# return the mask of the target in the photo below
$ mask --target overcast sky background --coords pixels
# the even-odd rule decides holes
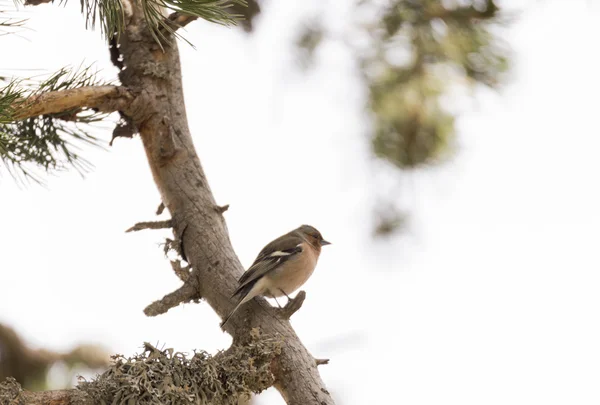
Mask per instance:
[[[405,233],[388,240],[373,240],[370,235],[375,176],[383,175],[370,156],[362,110],[363,95],[347,48],[331,42],[319,52],[317,69],[305,75],[294,66],[293,39],[299,23],[314,10],[314,2],[268,2],[252,36],[203,22],[190,25],[186,35],[197,47],[181,46],[187,109],[194,140],[218,203],[232,206],[225,215],[235,249],[246,267],[267,241],[305,222],[316,226],[333,245],[324,249],[315,274],[305,286],[308,296],[302,309],[292,317],[293,326],[315,357],[332,359],[319,370],[339,404],[395,403],[410,404],[599,404],[600,371],[600,261],[598,245],[600,225],[598,175],[600,171],[598,124],[600,5],[593,1],[512,1],[502,3],[522,13],[505,35],[514,52],[510,83],[500,92],[478,91],[476,101],[462,104],[457,151],[453,159],[439,167],[399,176],[403,200],[412,215]],[[19,187],[5,171],[1,171],[0,290],[0,322],[13,326],[33,346],[66,351],[79,342],[98,342],[121,354],[137,353],[144,341],[163,343],[180,351],[203,349],[213,352],[228,347],[231,339],[218,328],[219,319],[207,304],[181,306],[156,319],[143,316],[143,307],[179,286],[159,246],[167,232],[123,233],[134,222],[152,220],[159,201],[139,139],[118,139],[108,152],[90,148],[83,153],[96,167],[83,179],[74,172],[47,177],[47,186]],[[66,8],[45,5],[23,11],[31,20],[21,37],[1,37],[4,57],[0,68],[56,70],[64,66],[95,62],[107,79],[116,76],[100,34],[85,30],[75,1]],[[351,1],[329,1],[325,7],[339,29],[348,29]],[[284,403],[276,392],[267,392],[256,401],[262,405]]]

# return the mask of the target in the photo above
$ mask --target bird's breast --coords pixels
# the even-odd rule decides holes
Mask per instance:
[[[305,247],[304,251],[296,257],[290,259],[279,268],[269,274],[269,291],[268,296],[273,297],[280,297],[285,295],[289,295],[302,286],[311,276],[317,264],[318,256],[310,247]]]

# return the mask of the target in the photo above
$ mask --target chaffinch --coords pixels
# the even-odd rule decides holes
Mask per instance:
[[[238,303],[222,322],[220,327],[223,327],[240,306],[258,295],[274,298],[283,296],[287,297],[305,283],[312,274],[316,266],[322,247],[331,243],[324,240],[320,232],[310,225],[303,225],[298,228],[272,241],[261,250],[253,264],[238,280],[239,285],[232,297],[238,297]]]

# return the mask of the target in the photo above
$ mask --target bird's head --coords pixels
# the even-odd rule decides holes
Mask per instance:
[[[296,231],[301,234],[304,239],[312,245],[319,250],[323,246],[332,244],[324,239],[319,231],[315,228],[309,225],[301,225]]]

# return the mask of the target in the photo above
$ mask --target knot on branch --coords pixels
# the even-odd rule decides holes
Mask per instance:
[[[191,358],[170,348],[161,350],[148,343],[144,343],[144,349],[142,353],[129,358],[119,355],[113,356],[113,363],[108,370],[94,380],[81,382],[77,388],[85,393],[97,403],[132,403],[144,405],[157,405],[166,403],[187,404],[237,404],[237,398],[260,392],[273,384],[274,380],[271,370],[271,362],[280,352],[280,344],[271,339],[253,339],[243,346],[235,345],[226,351],[213,356],[203,351],[196,352]]]
[[[131,118],[125,115],[123,112],[119,111],[120,115],[120,119],[113,130],[112,137],[109,143],[109,146],[112,146],[115,139],[119,137],[129,138],[133,138],[133,137],[138,131],[137,127],[136,127]]]

